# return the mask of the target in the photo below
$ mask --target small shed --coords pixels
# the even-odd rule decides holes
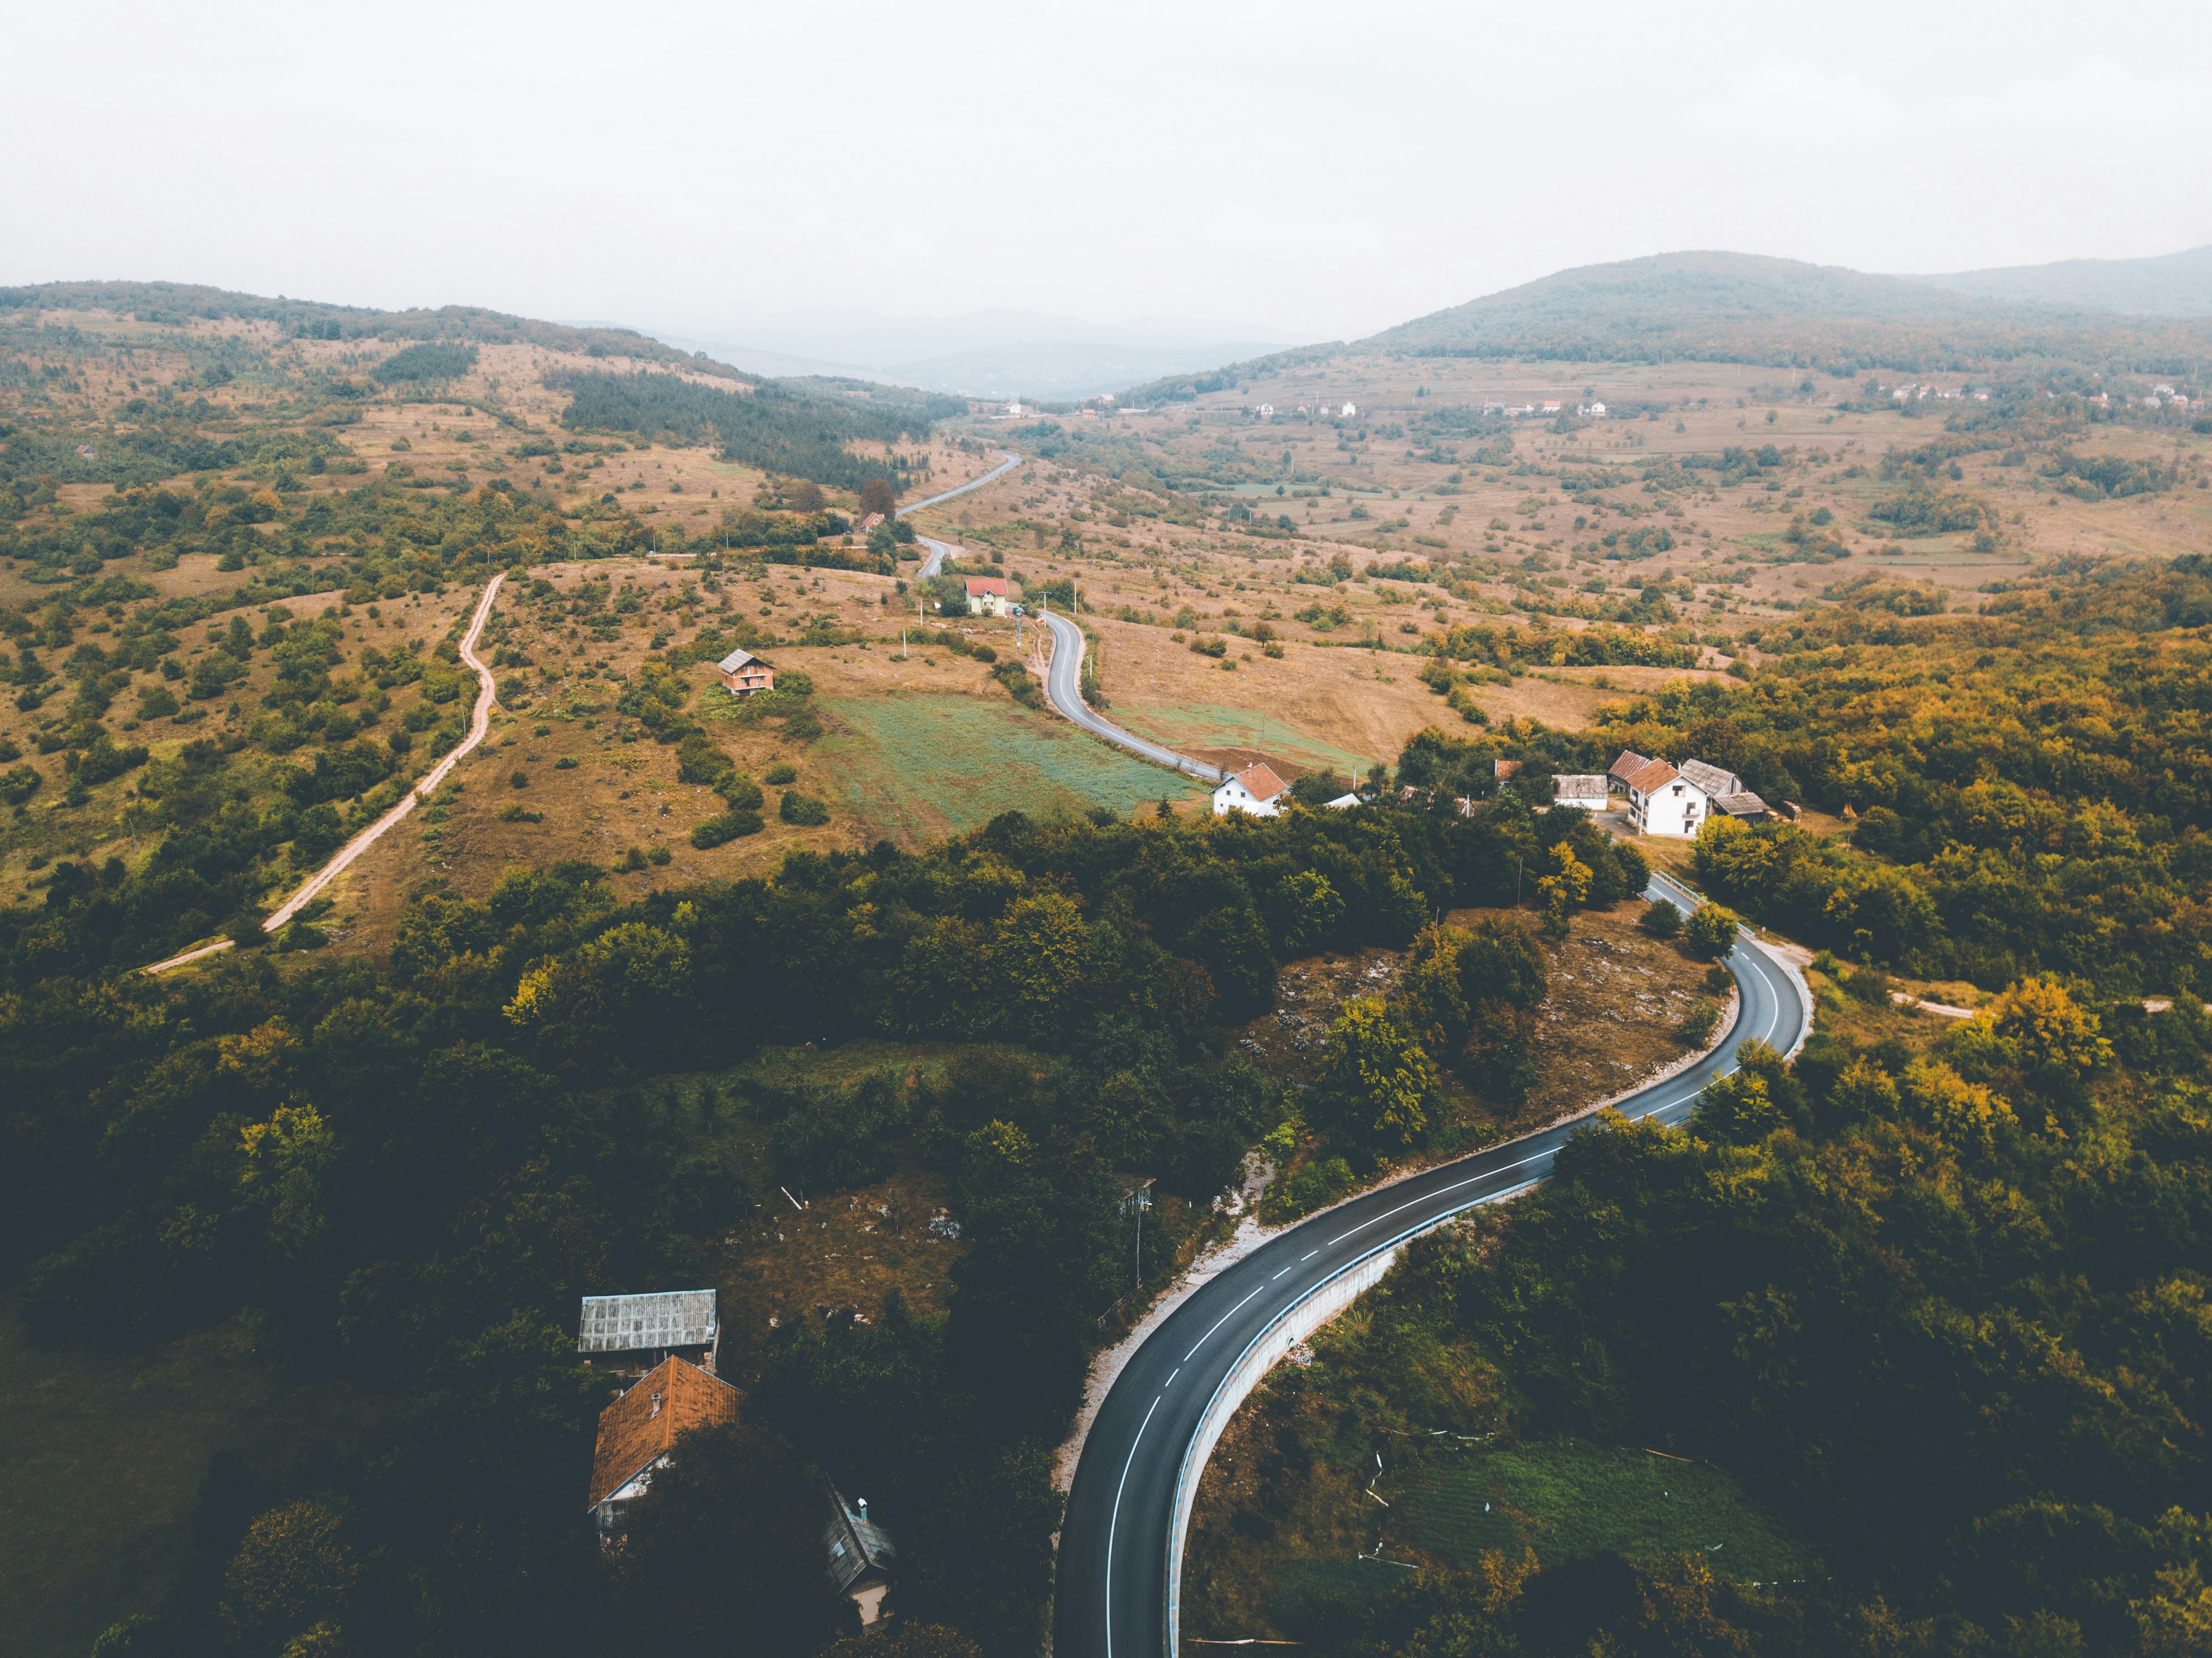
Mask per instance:
[[[1767,821],[1771,813],[1762,798],[1748,790],[1714,797],[1711,803],[1714,811],[1747,823],[1757,823]]]
[[[717,664],[725,687],[733,694],[748,696],[757,692],[774,689],[774,671],[770,665],[745,650],[737,648]]]
[[[681,1357],[711,1375],[716,1368],[720,1333],[716,1290],[711,1289],[582,1297],[578,1351],[588,1363],[621,1376],[643,1376],[672,1357]]]
[[[897,1553],[890,1534],[869,1515],[866,1498],[849,1503],[834,1485],[828,1487],[830,1513],[823,1537],[829,1576],[837,1589],[859,1603],[863,1625],[874,1622]]]
[[[1601,774],[1553,774],[1555,804],[1571,805],[1592,811],[1603,811],[1608,797],[1608,779]]]

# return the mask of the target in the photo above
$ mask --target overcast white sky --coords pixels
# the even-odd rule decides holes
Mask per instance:
[[[2190,3],[1790,5],[1580,0],[1575,7],[1331,0],[725,4],[103,4],[9,7],[0,149],[13,157],[0,282],[161,277],[383,307],[473,302],[539,317],[609,319],[726,337],[746,319],[804,307],[854,307],[905,316],[1012,306],[1112,320],[1140,314],[1229,319],[1310,339],[1354,336],[1564,267],[1674,248],[1726,247],[1885,270],[1942,270],[2081,256],[2136,257],[2212,241],[2212,5]]]

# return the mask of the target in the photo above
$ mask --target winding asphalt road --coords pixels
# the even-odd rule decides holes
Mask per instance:
[[[1072,1486],[1059,1549],[1053,1644],[1054,1658],[1164,1658],[1176,1650],[1176,1609],[1181,1544],[1174,1528],[1178,1486],[1197,1481],[1202,1467],[1183,1466],[1209,1406],[1244,1353],[1304,1299],[1370,1258],[1468,1208],[1520,1193],[1547,1176],[1558,1149],[1581,1124],[1562,1124],[1382,1187],[1300,1224],[1225,1269],[1190,1296],[1128,1359],[1090,1429]],[[1785,1054],[1797,1047],[1810,1023],[1801,981],[1758,943],[1744,938],[1727,959],[1741,995],[1737,1018],[1724,1041],[1688,1069],[1616,1102],[1623,1115],[1679,1125],[1692,1114],[1697,1096],[1712,1078],[1736,1069],[1735,1051],[1744,1040],[1759,1037]],[[1662,876],[1646,891],[1689,910],[1696,899]]]
[[[988,484],[1021,465],[1024,458],[1013,451],[1000,451],[1004,458],[1000,465],[974,479],[952,489],[897,508],[894,516],[902,518],[910,513],[952,499]],[[917,540],[928,552],[917,574],[922,580],[939,574],[945,560],[955,550],[945,543],[918,535]]]
[[[1082,700],[1079,689],[1080,665],[1086,642],[1079,624],[1062,616],[1044,611],[1039,617],[1054,633],[1054,647],[1046,679],[1047,694],[1061,715],[1113,744],[1158,763],[1167,765],[1203,780],[1217,783],[1225,780],[1226,774],[1218,768],[1187,757],[1130,733],[1101,717]]]

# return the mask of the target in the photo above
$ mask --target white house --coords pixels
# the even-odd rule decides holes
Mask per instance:
[[[1662,761],[1648,761],[1626,779],[1630,819],[1642,833],[1683,838],[1695,837],[1705,822],[1716,814],[1735,817],[1747,822],[1763,822],[1768,814],[1763,799],[1745,787],[1740,776],[1696,759],[1685,761],[1679,770]]]
[[[1218,817],[1236,811],[1260,817],[1277,817],[1288,799],[1288,786],[1264,764],[1256,763],[1224,781],[1212,793],[1212,812]]]
[[[1356,407],[1353,403],[1347,401],[1342,406],[1340,418],[1350,419],[1356,417]]]
[[[1272,404],[1263,402],[1255,407],[1255,413],[1257,418],[1264,422],[1272,420],[1275,411]]]

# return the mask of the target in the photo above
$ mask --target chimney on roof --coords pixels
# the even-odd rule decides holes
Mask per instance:
[[[651,1408],[648,1418],[657,1418],[661,1407],[663,1394],[656,1390],[651,1396]]]
[[[864,1497],[856,1499],[860,1519],[865,1522],[867,1518],[867,1501]]]

